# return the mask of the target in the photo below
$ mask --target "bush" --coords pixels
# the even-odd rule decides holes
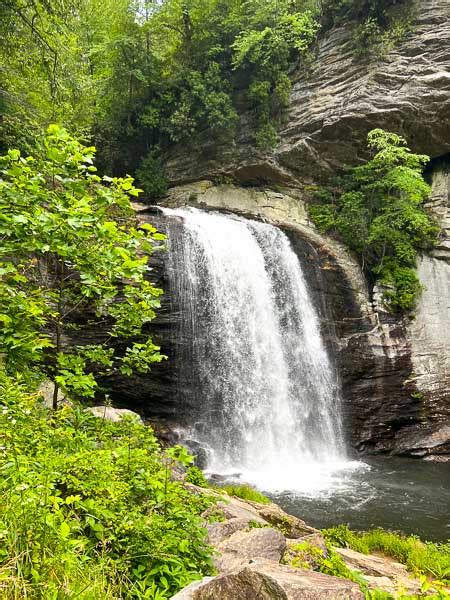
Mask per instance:
[[[151,598],[161,600],[169,598],[181,588],[213,570],[200,514],[213,502],[204,496],[190,493],[181,483],[171,480],[172,456],[161,450],[151,429],[133,420],[126,420],[116,423],[97,418],[78,407],[65,406],[51,413],[20,383],[0,372],[0,428],[1,432],[0,465],[2,476],[0,483],[0,594],[2,598],[78,598],[88,600],[120,597],[130,599]]]
[[[160,159],[158,155],[155,151],[152,151],[144,158],[136,172],[138,179],[149,199],[157,199],[162,197],[167,193],[168,187],[168,182]]]

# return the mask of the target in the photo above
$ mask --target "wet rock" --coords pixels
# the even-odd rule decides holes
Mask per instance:
[[[397,435],[397,444],[396,448],[398,453],[404,453],[419,457],[423,457],[429,454],[450,454],[450,426],[432,427],[424,425],[412,428],[406,428]]]
[[[182,443],[189,451],[194,457],[194,465],[201,469],[205,469],[208,464],[208,452],[206,448],[200,443],[194,440],[187,439],[182,441]]]
[[[431,454],[424,457],[425,461],[441,463],[445,463],[450,462],[450,456],[448,455],[437,455]]]
[[[141,423],[143,422],[141,417],[136,413],[130,410],[126,409],[114,408],[109,406],[99,405],[101,406],[89,407],[86,410],[92,413],[96,417],[115,422],[119,421],[126,417],[130,417],[135,420]]]
[[[256,528],[244,531],[238,531],[216,546],[221,555],[217,557],[213,560],[219,573],[228,573],[256,558],[263,558],[279,562],[286,548],[286,541],[284,537],[280,532],[268,527]]]

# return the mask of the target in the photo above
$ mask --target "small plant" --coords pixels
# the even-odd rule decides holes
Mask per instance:
[[[208,487],[208,483],[201,469],[195,466],[191,466],[188,470],[186,474],[185,481],[192,484],[205,488]]]

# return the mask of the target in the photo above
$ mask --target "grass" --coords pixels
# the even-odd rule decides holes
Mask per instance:
[[[217,491],[225,491],[228,495],[235,496],[244,500],[255,502],[263,504],[268,504],[272,501],[266,496],[251,486],[247,484],[224,484],[226,485],[216,486]]]
[[[397,560],[402,563],[413,573],[437,579],[447,584],[450,584],[450,543],[440,543],[423,542],[415,536],[407,536],[380,529],[375,529],[365,532],[353,532],[345,524],[336,527],[323,530],[324,537],[332,546],[347,547],[359,552],[366,554],[378,551]]]

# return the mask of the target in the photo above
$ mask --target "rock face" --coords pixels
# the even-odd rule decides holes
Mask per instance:
[[[344,164],[352,164],[365,155],[366,134],[376,126],[405,135],[415,151],[437,157],[450,152],[450,6],[447,0],[418,0],[405,3],[405,16],[411,11],[411,27],[406,36],[381,60],[364,60],[355,58],[352,40],[352,30],[348,27],[335,27],[325,34],[318,42],[310,70],[302,69],[294,79],[290,110],[285,127],[279,131],[281,144],[271,154],[262,154],[252,147],[250,136],[243,117],[235,147],[222,148],[206,143],[186,150],[181,148],[169,160],[169,177],[176,184],[227,174],[246,182],[252,181],[296,184],[317,181],[323,174]]]
[[[414,321],[397,320],[384,311],[382,305],[370,296],[368,287],[357,261],[342,245],[318,233],[308,220],[304,195],[287,190],[249,189],[228,185],[215,187],[211,182],[203,181],[173,189],[165,204],[173,207],[191,205],[202,208],[231,211],[250,217],[269,221],[284,229],[301,261],[309,286],[315,296],[321,319],[324,337],[335,360],[342,383],[344,423],[349,444],[364,452],[386,452],[418,456],[437,455],[448,452],[448,377],[449,345],[445,324],[448,320],[446,290],[435,289],[443,283],[441,277],[428,278],[417,316]],[[163,339],[163,351],[171,357],[167,365],[156,365],[150,376],[135,378],[131,387],[128,381],[116,382],[114,386],[116,398],[134,407],[139,406],[146,416],[176,420],[182,425],[195,393],[184,384],[177,383],[176,364],[191,342],[181,338],[177,324],[183,316],[178,309],[164,270],[164,261],[158,256],[153,276],[163,283],[166,293],[161,315],[153,325],[153,335]],[[160,214],[142,213],[140,218],[149,220],[163,231],[167,225],[167,218]],[[433,269],[446,269],[450,266],[440,258],[424,257],[419,265],[433,264]],[[445,223],[442,176],[439,180],[440,197],[435,191],[433,203],[440,207],[441,219]],[[419,266],[419,274],[424,278],[423,266]],[[183,226],[176,221],[170,226]]]
[[[321,313],[324,334],[336,362],[342,381],[344,419],[349,443],[361,451],[440,457],[449,452],[448,424],[449,420],[450,358],[449,318],[450,260],[449,164],[445,157],[450,151],[450,6],[448,0],[419,0],[405,3],[405,10],[411,9],[411,26],[405,37],[382,59],[355,59],[350,27],[334,27],[318,40],[310,69],[301,69],[294,77],[290,111],[280,135],[280,144],[273,152],[263,154],[254,148],[244,114],[235,146],[218,147],[213,138],[191,148],[180,148],[169,157],[168,168],[170,180],[180,186],[172,189],[166,202],[170,206],[193,205],[205,208],[230,211],[276,223],[287,232],[305,268],[310,288],[314,290]],[[316,232],[307,217],[308,185],[320,183],[324,175],[346,164],[353,164],[366,157],[366,134],[376,126],[405,135],[413,151],[426,153],[434,157],[432,173],[433,193],[428,206],[441,225],[440,242],[430,255],[419,258],[418,273],[425,288],[414,320],[395,319],[384,311],[376,294],[369,290],[356,261],[345,248]],[[177,379],[176,363],[183,357],[189,341],[181,338],[177,324],[183,317],[170,290],[162,254],[154,257],[151,277],[167,291],[158,317],[149,330],[171,360],[166,364],[155,365],[150,376],[127,379],[117,377],[109,383],[117,405],[134,407],[147,417],[157,417],[183,425],[183,415],[189,412],[195,393]],[[208,179],[227,174],[247,184],[264,183],[265,188],[254,189],[227,185],[215,186]],[[164,232],[167,218],[156,212],[143,216]]]

